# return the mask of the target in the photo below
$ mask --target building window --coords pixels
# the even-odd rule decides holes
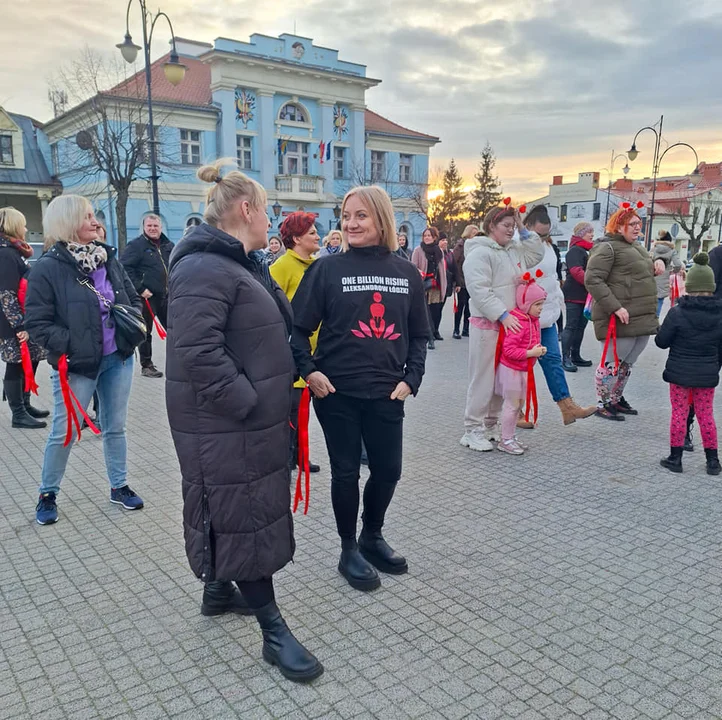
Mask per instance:
[[[298,105],[294,103],[288,103],[282,107],[278,119],[290,122],[304,123],[308,123],[308,119],[304,110]]]
[[[151,160],[150,155],[150,148],[149,125],[140,123],[136,123],[135,128],[136,137],[138,140],[140,151],[138,157],[144,164],[149,164]],[[158,126],[154,126],[156,162],[160,162],[161,158],[159,136],[160,130]],[[200,156],[199,160],[196,164],[200,163]]]
[[[346,178],[346,148],[342,147],[334,147],[334,177],[337,179],[342,179]]]
[[[278,172],[282,175],[309,175],[309,143],[292,141],[287,141],[285,144],[285,151],[280,152],[278,160]]]
[[[593,213],[592,220],[595,221],[599,220],[601,215],[601,203],[594,203],[593,208]]]
[[[11,135],[0,135],[0,164],[14,165],[13,150],[13,139]]]
[[[375,151],[371,151],[371,182],[377,182],[381,181],[385,178],[386,172],[386,154],[383,152]]]
[[[251,170],[253,165],[253,159],[252,148],[253,138],[249,136],[237,135],[237,156],[239,168],[245,170]]]
[[[567,220],[567,205],[565,204],[561,206],[560,211],[560,222],[566,222]]]
[[[59,168],[60,164],[59,159],[59,148],[57,142],[51,145],[51,156],[53,175],[57,175],[59,172]]]
[[[201,157],[201,150],[200,131],[186,130],[180,130],[181,144],[181,163],[185,165],[199,165]]]
[[[401,154],[399,164],[399,181],[403,183],[408,183],[412,182],[412,168],[413,158],[411,155]]]

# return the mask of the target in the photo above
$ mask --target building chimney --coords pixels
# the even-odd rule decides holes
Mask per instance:
[[[563,176],[553,176],[553,185],[555,186],[564,184],[563,183]]]
[[[633,191],[633,183],[632,179],[625,178],[621,178],[616,180],[612,187],[615,189],[623,191]]]

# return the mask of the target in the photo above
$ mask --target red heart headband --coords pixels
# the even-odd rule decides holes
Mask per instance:
[[[620,205],[623,209],[627,210],[632,208],[632,206],[630,202],[624,202]],[[641,209],[645,206],[643,202],[639,200],[636,204],[636,209]]]
[[[507,197],[503,199],[503,203],[508,209],[511,205],[511,197]],[[527,208],[526,209],[526,205],[521,205],[518,209],[521,214],[525,213]]]
[[[527,285],[522,296],[523,302],[526,302],[526,297],[529,287],[544,275],[543,271],[540,269],[536,269],[534,276],[528,271],[521,276],[521,282]]]

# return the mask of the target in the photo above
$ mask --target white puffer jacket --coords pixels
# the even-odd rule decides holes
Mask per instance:
[[[564,295],[559,283],[556,271],[557,263],[556,253],[550,244],[544,242],[544,257],[536,266],[530,269],[532,276],[537,269],[542,269],[543,275],[537,282],[548,293],[540,318],[540,325],[542,329],[551,327],[556,323],[562,312],[564,305]]]
[[[464,272],[466,287],[470,297],[470,310],[472,316],[485,318],[491,321],[497,321],[506,312],[513,310],[516,306],[516,290],[521,275],[530,267],[542,261],[544,253],[541,241],[536,233],[524,231],[522,240],[514,240],[504,247],[487,236],[479,236],[466,240],[464,247]]]

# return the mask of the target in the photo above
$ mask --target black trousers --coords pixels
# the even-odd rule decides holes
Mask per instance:
[[[402,453],[404,402],[386,398],[374,399],[361,399],[343,395],[337,392],[322,399],[314,398],[314,407],[325,437],[332,472],[332,502],[339,535],[344,545],[355,543],[360,499],[359,483],[362,438],[367,451],[370,474],[364,490],[363,525],[371,531],[380,531],[402,470]]]
[[[141,367],[147,367],[152,365],[152,335],[154,327],[153,321],[146,305],[145,299],[141,298],[142,306],[142,312],[148,331],[145,341],[139,345],[139,352]],[[154,313],[164,328],[167,326],[167,297],[161,297],[153,295],[148,301]]]
[[[428,304],[428,308],[431,331],[431,337],[438,333],[441,320],[444,302]]]
[[[468,292],[465,287],[461,287],[457,294],[457,309],[454,318],[454,332],[458,333],[460,329],[462,317],[463,315],[463,332],[468,334],[469,328],[469,321],[470,315],[469,300],[470,298]]]
[[[260,609],[275,600],[275,595],[272,578],[253,581],[241,581],[235,582],[249,607],[253,610]]]
[[[566,323],[562,335],[562,349],[565,356],[574,358],[578,358],[579,356],[585,330],[588,322],[583,313],[584,308],[584,304],[578,303],[566,302]]]
[[[15,381],[24,379],[24,372],[22,367],[22,363],[6,363],[6,368],[4,378],[7,381]],[[34,371],[36,371],[40,361],[33,361],[32,365]]]

